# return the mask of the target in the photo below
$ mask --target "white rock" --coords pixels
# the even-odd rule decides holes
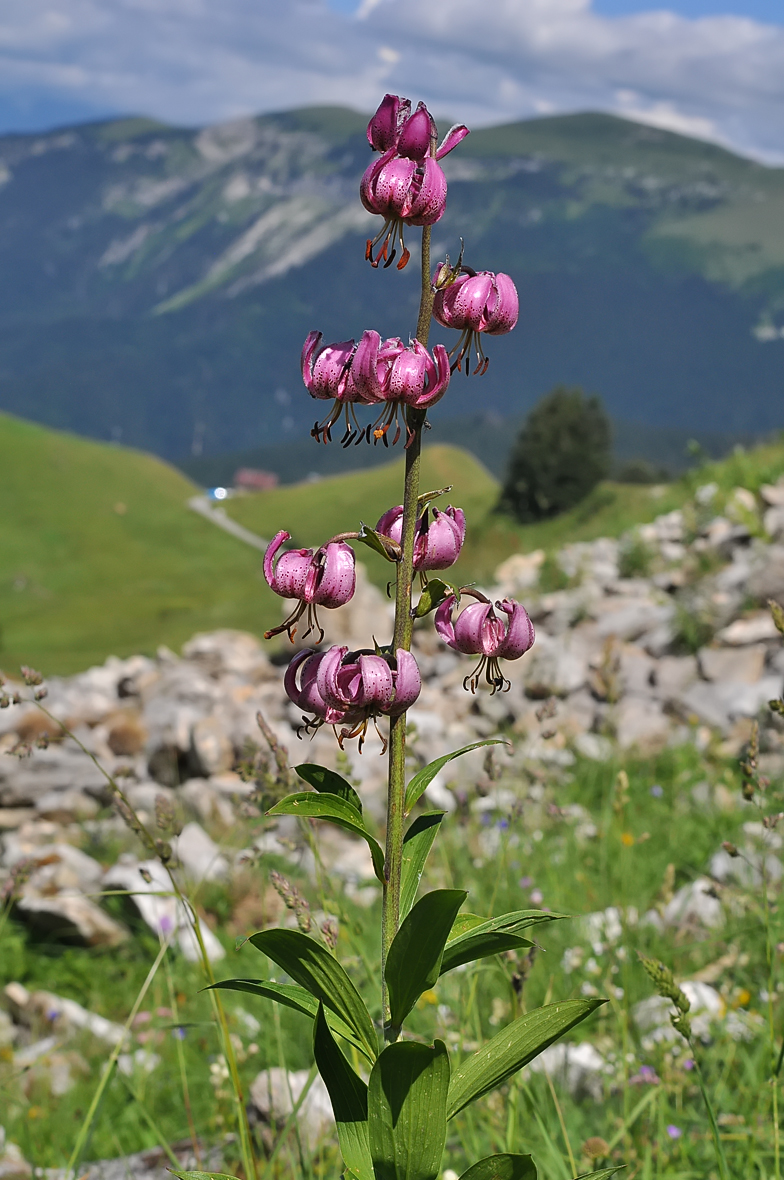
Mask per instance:
[[[221,721],[215,715],[200,719],[193,725],[191,733],[191,750],[196,770],[206,776],[229,770],[234,762],[234,751],[232,743],[225,731]]]
[[[784,505],[769,508],[764,514],[763,521],[764,528],[767,534],[776,541],[784,540]]]
[[[572,1044],[562,1042],[551,1045],[536,1057],[528,1067],[532,1072],[545,1073],[575,1098],[589,1097],[596,1101],[601,1101],[603,1095],[602,1076],[606,1070],[605,1060],[595,1047],[588,1042]]]
[[[273,1067],[258,1074],[250,1086],[250,1094],[255,1107],[264,1118],[271,1122],[281,1123],[287,1119],[304,1090],[309,1074],[308,1070],[286,1071],[279,1067]],[[329,1094],[321,1077],[317,1075],[299,1109],[297,1120],[300,1135],[304,1141],[303,1145],[311,1153],[325,1136],[333,1133],[334,1121]]]
[[[764,672],[766,649],[761,643],[737,648],[703,648],[698,655],[698,662],[702,676],[709,681],[721,682],[730,681],[748,684],[754,684],[761,679]]]
[[[20,918],[38,930],[56,939],[85,945],[114,947],[127,940],[129,936],[127,931],[90,900],[77,891],[63,890],[54,895],[37,895],[28,884],[17,904],[17,913]]]
[[[189,822],[183,827],[181,834],[172,841],[172,846],[188,877],[196,883],[203,880],[212,881],[225,879],[229,874],[229,864],[217,845],[202,827],[195,822]]]
[[[229,800],[215,791],[210,784],[213,780],[208,781],[202,778],[187,780],[178,791],[178,795],[187,805],[195,810],[204,823],[209,823],[217,819],[226,826],[230,826],[234,821],[234,812]]]
[[[132,900],[146,924],[159,936],[167,937],[174,934],[181,951],[189,962],[199,962],[200,952],[188,913],[172,893],[172,887],[167,873],[158,860],[137,861],[132,858],[121,858],[120,862],[108,870],[104,878],[104,887],[129,890]],[[217,938],[205,923],[201,923],[201,932],[208,958],[213,962],[218,961],[225,956],[225,951]]]
[[[499,597],[508,596],[514,596],[522,590],[528,590],[538,584],[541,568],[545,560],[546,555],[544,550],[539,549],[528,553],[520,553],[514,554],[501,563],[495,571],[494,578],[499,590]]]
[[[696,683],[679,696],[678,701],[680,708],[690,714],[694,714],[707,725],[723,730],[727,729],[732,721],[740,717],[756,717],[769,701],[779,695],[781,688],[781,678],[767,676],[752,685],[729,681],[718,683]]]
[[[784,507],[784,478],[780,478],[778,482],[774,485],[766,484],[761,486],[759,490],[762,499],[764,503],[772,507]]]
[[[720,927],[724,922],[724,914],[721,902],[715,895],[713,883],[707,878],[702,877],[679,889],[662,912],[663,923],[666,927],[675,928],[701,927],[712,929]]]
[[[609,739],[601,735],[590,732],[576,734],[573,744],[578,753],[584,757],[596,761],[608,761],[613,755],[613,744]]]
[[[229,629],[195,634],[182,648],[183,658],[199,665],[211,676],[216,678],[230,674],[253,680],[271,674],[271,666],[258,638],[248,633]]]
[[[26,1020],[35,1016],[55,1026],[58,1033],[65,1031],[83,1030],[112,1046],[123,1041],[127,1034],[122,1026],[88,1010],[74,1000],[41,990],[30,993],[23,989],[24,997],[18,991],[16,1008]],[[25,999],[22,1004],[17,1003],[19,998]]]
[[[30,1180],[33,1173],[32,1167],[24,1158],[20,1149],[17,1144],[7,1140],[4,1127],[0,1126],[0,1180]]]
[[[710,503],[714,498],[719,489],[716,482],[711,482],[707,484],[699,486],[695,492],[694,497],[698,504],[705,506]]]
[[[644,750],[653,750],[661,748],[666,744],[671,732],[670,720],[657,701],[650,697],[628,694],[623,696],[614,708],[612,714],[619,746],[623,749],[629,749],[636,746]]]
[[[694,1035],[701,1039],[709,1039],[712,1024],[723,1019],[726,1014],[726,1006],[719,992],[707,983],[688,980],[679,984],[690,1002],[689,1016]],[[634,1019],[643,1036],[643,1045],[664,1041],[678,1040],[680,1036],[672,1026],[669,1016],[676,1010],[670,1001],[655,994],[639,1002],[633,1008]]]
[[[722,643],[731,647],[743,646],[779,638],[779,633],[769,611],[760,612],[738,619],[717,633],[717,639]]]

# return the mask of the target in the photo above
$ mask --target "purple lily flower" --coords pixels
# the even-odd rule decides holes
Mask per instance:
[[[489,361],[484,355],[480,334],[498,335],[507,333],[515,327],[519,313],[519,298],[514,282],[505,273],[481,272],[477,273],[467,267],[461,267],[461,273],[444,287],[436,291],[433,309],[434,318],[443,326],[460,330],[462,334],[449,356],[458,353],[452,367],[460,370],[463,358],[474,348],[478,362],[474,373],[485,373]],[[434,278],[434,285],[438,285],[442,267]]]
[[[410,100],[387,94],[368,125],[367,135],[371,148],[382,153],[381,158],[370,165],[363,176],[360,186],[361,200],[367,211],[384,216],[384,224],[378,234],[367,242],[366,257],[375,268],[383,257],[386,268],[396,257],[396,241],[400,243],[401,253],[398,269],[403,269],[411,256],[404,243],[403,225],[431,225],[438,221],[444,212],[447,188],[446,179],[437,162],[457,146],[470,131],[462,123],[452,127],[436,151],[432,151],[437,132],[436,124],[424,103],[420,102],[412,116]],[[374,258],[373,251],[380,242],[380,248]]]
[[[517,659],[530,649],[535,640],[534,627],[524,607],[510,598],[493,604],[476,590],[462,591],[477,599],[463,610],[453,622],[452,616],[457,600],[457,595],[451,595],[438,607],[435,617],[435,629],[444,642],[460,653],[481,656],[479,663],[464,681],[464,687],[475,691],[483,672],[494,693],[498,688],[507,692],[511,685],[500,671],[499,659]],[[507,616],[499,616],[495,609]]]
[[[414,570],[421,573],[428,571],[447,569],[457,561],[465,538],[466,524],[463,510],[448,506],[444,512],[436,508],[426,509],[417,521],[414,545]],[[401,544],[403,507],[398,506],[388,510],[376,524],[376,532]],[[432,521],[428,517],[432,511]]]
[[[365,404],[376,399],[366,396],[366,386],[361,390],[355,382],[353,372],[357,354],[362,350],[363,356],[367,349],[366,336],[377,338],[377,333],[364,333],[358,345],[352,340],[321,346],[322,333],[313,330],[308,336],[302,349],[301,366],[303,381],[312,397],[322,400],[334,399],[332,409],[322,422],[316,422],[311,432],[312,437],[325,443],[331,440],[331,428],[343,413],[347,428],[342,441],[347,446],[359,431],[363,437],[365,432],[357,424],[354,408],[355,403]]]
[[[324,633],[318,622],[315,606],[333,609],[346,604],[353,595],[355,587],[355,556],[352,548],[343,541],[331,542],[316,551],[312,549],[301,549],[284,552],[275,563],[275,558],[280,548],[291,536],[285,531],[279,531],[266,549],[264,560],[264,576],[271,589],[283,598],[300,600],[298,605],[281,625],[264,633],[267,639],[286,630],[292,643],[298,621],[307,611],[307,636],[311,630],[318,630],[320,643]]]
[[[352,374],[355,385],[367,403],[386,402],[387,406],[371,429],[376,441],[382,439],[387,446],[387,433],[393,422],[397,422],[397,429],[393,439],[393,446],[400,436],[398,410],[402,404],[418,409],[427,409],[441,399],[448,386],[450,375],[448,355],[443,345],[437,344],[431,354],[418,340],[414,340],[407,346],[398,338],[390,338],[382,342],[378,332],[368,331],[364,333],[353,362]]]
[[[371,652],[350,652],[346,646],[334,646],[325,653],[301,652],[290,664],[284,680],[287,695],[297,706],[314,713],[315,717],[305,722],[305,729],[316,729],[323,723],[347,726],[337,736],[342,749],[343,740],[358,737],[360,751],[364,742],[369,721],[381,715],[395,717],[408,709],[417,698],[421,689],[421,678],[415,658],[407,651],[399,648],[394,659]]]

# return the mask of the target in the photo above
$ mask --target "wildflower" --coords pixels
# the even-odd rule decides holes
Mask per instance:
[[[315,714],[314,718],[305,721],[305,728],[315,730],[325,723],[343,727],[337,737],[342,749],[343,740],[358,737],[360,750],[364,742],[369,721],[381,715],[394,717],[406,711],[416,700],[421,689],[420,673],[414,655],[400,648],[393,657],[370,651],[349,652],[347,647],[334,646],[325,653],[301,652],[290,663],[284,679],[284,686],[288,696],[299,708]]]
[[[355,587],[355,558],[353,549],[343,541],[331,542],[317,550],[300,549],[282,553],[275,565],[275,558],[280,548],[291,536],[285,531],[279,531],[266,549],[264,560],[264,576],[271,589],[283,598],[299,600],[298,604],[282,624],[265,632],[265,639],[285,631],[293,642],[296,624],[306,611],[308,626],[304,636],[317,629],[320,643],[324,633],[318,621],[315,606],[334,609],[347,603],[353,595]]]
[[[383,154],[367,168],[360,184],[360,197],[365,208],[384,217],[383,227],[374,238],[367,241],[366,257],[375,268],[383,258],[387,268],[396,256],[396,241],[400,244],[401,256],[397,269],[404,269],[411,255],[404,243],[403,225],[433,225],[444,213],[447,190],[446,178],[437,161],[454,149],[469,132],[464,125],[454,125],[435,152],[433,146],[437,133],[436,125],[425,104],[420,102],[414,114],[410,114],[411,101],[387,94],[368,125],[367,136],[371,147]],[[380,242],[380,247],[374,258],[373,251]]]
[[[402,404],[417,409],[427,409],[438,401],[446,391],[450,377],[448,354],[443,345],[437,344],[431,353],[416,339],[406,346],[400,338],[389,338],[383,342],[376,331],[366,331],[358,347],[352,366],[352,378],[365,403],[386,402],[384,410],[367,433],[368,441],[372,432],[375,441],[382,440],[387,445],[387,433],[394,421],[398,424],[392,443],[396,443],[400,435],[398,412]]]
[[[485,271],[477,273],[469,267],[461,266],[457,277],[447,279],[446,285],[436,290],[433,308],[434,317],[442,326],[461,330],[461,338],[450,352],[450,356],[457,354],[451,368],[460,370],[464,358],[473,349],[478,359],[474,374],[486,372],[489,361],[484,354],[480,333],[498,335],[507,333],[515,327],[519,313],[519,300],[515,284],[507,274]],[[434,277],[434,286],[439,287],[444,267]],[[470,369],[466,360],[466,375]]]
[[[666,1128],[666,1133],[671,1139],[676,1140],[680,1138],[683,1133],[681,1128],[673,1124],[669,1124]]]
[[[517,659],[530,649],[535,639],[534,627],[525,609],[511,598],[493,603],[478,591],[467,590],[463,592],[478,600],[466,607],[453,622],[452,615],[458,597],[450,594],[439,606],[435,616],[435,627],[441,639],[458,652],[482,657],[473,672],[464,679],[464,687],[475,691],[483,672],[493,692],[499,689],[506,691],[512,686],[500,671],[499,659]],[[508,618],[499,617],[496,608]]]
[[[301,369],[304,384],[313,398],[321,400],[333,400],[333,405],[328,415],[320,422],[316,422],[311,432],[312,437],[325,443],[331,440],[331,428],[343,414],[345,418],[346,430],[342,440],[343,445],[348,445],[356,435],[359,428],[353,407],[355,403],[367,400],[358,391],[352,379],[352,366],[358,347],[353,339],[321,346],[322,333],[313,330],[307,337],[301,353]]]
[[[463,510],[449,506],[444,511],[426,508],[416,523],[413,566],[415,571],[443,570],[453,565],[458,559],[465,538],[466,524]],[[382,515],[376,526],[376,532],[401,544],[403,507],[395,506]],[[432,522],[429,516],[432,511]]]

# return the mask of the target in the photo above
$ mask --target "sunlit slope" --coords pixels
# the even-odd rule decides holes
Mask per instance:
[[[39,666],[47,673],[76,671],[113,653],[153,652],[161,642],[176,648],[195,631],[227,626],[259,631],[279,612],[260,576],[260,554],[218,530],[187,508],[186,501],[197,490],[176,470],[147,454],[87,441],[0,414],[0,666],[12,673],[22,662]]]

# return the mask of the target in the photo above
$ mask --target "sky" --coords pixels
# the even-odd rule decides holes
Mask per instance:
[[[297,106],[332,103],[370,112],[387,90],[426,101],[435,114],[479,126],[577,110],[603,110],[714,141],[766,161],[784,163],[784,0],[491,0],[195,0],[2,0],[0,7],[0,132],[35,131],[74,122],[138,112],[175,124],[195,125]]]

